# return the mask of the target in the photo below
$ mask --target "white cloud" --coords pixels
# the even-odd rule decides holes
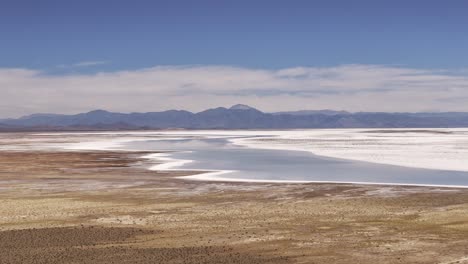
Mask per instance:
[[[62,69],[69,68],[86,67],[90,67],[95,66],[108,64],[110,62],[106,61],[83,61],[81,62],[80,62],[72,64],[63,64],[56,66],[59,68],[64,68]]]
[[[105,61],[84,61],[82,62],[81,62],[73,64],[73,66],[82,67],[93,66],[106,64],[109,62]]]
[[[145,69],[92,74],[48,75],[44,72],[26,69],[0,69],[0,106],[1,116],[14,117],[35,112],[75,113],[99,108],[122,112],[141,111],[155,111],[171,109],[185,109],[195,111],[217,106],[226,106],[237,103],[246,103],[265,111],[280,111],[300,109],[332,109],[356,111],[468,111],[467,101],[455,99],[468,97],[468,73],[464,71],[433,70],[375,65],[343,65],[334,67],[300,67],[276,70],[243,68],[226,66],[159,66]]]

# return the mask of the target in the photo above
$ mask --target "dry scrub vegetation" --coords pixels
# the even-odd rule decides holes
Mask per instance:
[[[463,189],[317,184],[276,184],[205,182],[190,181],[174,178],[191,172],[153,172],[145,169],[147,161],[140,158],[144,153],[104,152],[3,151],[0,156],[0,263],[347,263],[464,263],[468,263],[468,191]]]

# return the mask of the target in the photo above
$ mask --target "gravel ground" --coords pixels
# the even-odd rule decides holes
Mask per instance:
[[[279,184],[204,182],[190,181],[174,178],[191,172],[157,172],[145,170],[146,160],[139,158],[146,153],[72,151],[68,152],[46,151],[2,150],[0,157],[0,263],[468,263],[468,190],[421,187],[407,187],[316,184]],[[15,138],[15,144],[33,141],[28,135]]]

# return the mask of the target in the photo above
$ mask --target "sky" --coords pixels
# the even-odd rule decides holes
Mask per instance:
[[[141,112],[180,109],[199,111],[212,107],[242,103],[251,105],[265,111],[283,111],[303,109],[330,109],[354,111],[417,112],[422,111],[468,111],[468,5],[468,1],[396,0],[390,1],[330,0],[302,1],[252,0],[248,1],[198,0],[143,1],[65,0],[0,0],[0,117],[17,117],[33,113],[76,113],[99,109],[124,112]]]

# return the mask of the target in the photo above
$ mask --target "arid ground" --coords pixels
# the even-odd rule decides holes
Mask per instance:
[[[426,187],[379,186],[317,184],[284,184],[207,182],[183,180],[175,177],[193,173],[172,171],[168,172],[148,171],[148,161],[140,157],[146,153],[99,151],[18,150],[7,146],[27,145],[38,139],[29,134],[3,134],[0,143],[3,147],[0,153],[0,263],[344,263],[468,263],[468,189],[457,189]],[[60,140],[54,139],[54,144],[60,144]]]

